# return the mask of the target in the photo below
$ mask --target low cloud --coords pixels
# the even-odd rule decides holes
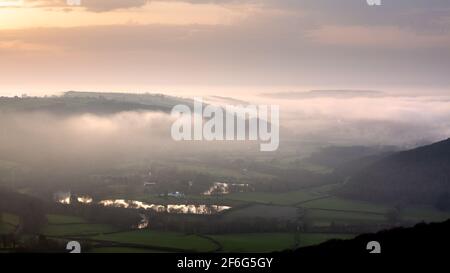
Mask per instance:
[[[76,173],[83,169],[109,167],[132,161],[175,159],[188,155],[200,155],[206,153],[220,153],[225,151],[254,152],[258,149],[242,142],[210,142],[174,141],[170,135],[170,131],[174,118],[167,114],[151,112],[136,112],[132,111],[107,115],[81,114],[64,116],[40,112],[9,112],[0,116],[1,131],[0,136],[0,148],[1,160],[20,163],[35,169],[51,168],[55,171],[70,171]],[[406,148],[445,139],[450,136],[450,108],[448,103],[449,97],[380,97],[372,98],[364,97],[344,99],[318,97],[299,100],[271,99],[264,102],[280,106],[281,121],[280,147],[282,151],[284,144],[295,145],[300,152],[306,143],[345,145],[395,145]]]
[[[317,43],[335,46],[362,47],[360,46],[378,48],[376,47],[402,48],[421,48],[450,47],[450,36],[446,33],[422,32],[414,31],[409,29],[392,26],[331,26],[323,26],[317,29],[310,30],[307,35],[308,38]]]
[[[81,0],[81,6],[86,9],[91,11],[98,12],[111,11],[111,10],[137,7],[141,7],[151,1],[148,0]],[[31,5],[35,7],[50,8],[57,8],[64,7],[69,8],[67,0],[25,0],[25,3]]]
[[[88,165],[94,162],[119,162],[127,158],[139,158],[145,156],[156,156],[162,143],[170,142],[170,131],[171,117],[163,113],[143,112],[124,112],[106,116],[100,116],[89,114],[72,115],[63,117],[53,114],[38,112],[14,112],[3,114],[0,118],[3,133],[0,136],[0,149],[2,156],[2,160],[9,160],[15,162],[21,162],[32,166],[49,165],[65,165],[69,164],[82,165]]]
[[[364,90],[310,90],[312,91],[300,92],[295,91],[291,92],[265,93],[261,95],[272,98],[287,99],[299,99],[322,98],[338,98],[345,99],[365,97],[383,97],[388,95],[380,91]]]
[[[440,140],[450,137],[450,108],[448,104],[449,96],[437,96],[433,97],[425,96],[410,97],[396,96],[380,97],[357,97],[347,98],[319,97],[288,100],[282,99],[273,100],[272,103],[278,103],[282,112],[282,126],[288,131],[284,135],[284,141],[286,137],[306,141],[352,145],[356,144],[363,145],[393,145],[408,147]]]
[[[207,4],[211,3],[218,4],[225,4],[244,3],[255,2],[251,0],[244,1],[234,0],[81,0],[81,7],[82,7],[89,11],[96,12],[106,12],[120,9],[139,8],[144,6],[152,2],[181,2],[193,4]],[[24,0],[28,3],[36,7],[68,7],[67,0]]]

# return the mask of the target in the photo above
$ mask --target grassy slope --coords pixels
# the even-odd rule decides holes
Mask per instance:
[[[64,215],[52,214],[48,214],[47,217],[48,223],[53,225],[62,224],[79,224],[86,223],[88,222],[84,219],[79,217],[73,216]]]
[[[96,247],[98,248],[94,248],[89,252],[92,253],[159,253],[161,252],[138,248],[124,247]]]
[[[1,219],[2,221],[0,223],[0,234],[7,234],[13,232],[16,228],[20,221],[20,218],[16,215],[8,213],[1,213]]]
[[[308,202],[301,204],[302,207],[309,208],[329,209],[336,210],[357,211],[361,212],[384,213],[388,212],[388,207],[381,205],[371,203],[367,202],[357,201],[339,198],[337,197],[330,197],[328,198],[320,199]]]
[[[111,226],[103,224],[91,224],[78,224],[56,225],[48,225],[42,230],[42,234],[49,236],[84,236],[88,235],[108,233],[117,231],[117,229]]]
[[[92,239],[122,243],[136,244],[151,247],[174,248],[182,250],[189,250],[202,252],[213,251],[218,247],[214,243],[207,239],[194,235],[189,235],[172,232],[162,232],[147,230],[138,230],[135,231],[116,233],[97,236],[92,237]]]
[[[252,252],[259,253],[280,251],[292,248],[297,245],[297,239],[299,239],[299,244],[302,246],[307,246],[321,243],[330,239],[336,238],[345,239],[354,237],[353,235],[308,233],[297,235],[290,233],[248,233],[245,234],[210,235],[210,237],[220,243],[223,247],[222,252]]]
[[[222,252],[269,252],[278,251],[294,247],[295,245],[295,236],[290,233],[250,233],[248,234],[235,234],[219,235],[215,235],[209,236],[213,239],[219,242],[222,246]]]
[[[117,231],[117,229],[111,226],[104,224],[97,224],[89,223],[84,219],[79,217],[64,215],[49,214],[47,217],[48,221],[48,225],[43,228],[42,234],[49,236],[82,236],[99,234],[113,232]]]
[[[283,193],[269,193],[259,192],[237,193],[228,195],[226,198],[232,200],[237,200],[241,201],[261,203],[265,204],[284,205],[294,205],[301,202],[317,198],[321,196],[321,195],[307,191],[303,190],[304,191],[295,191]]]

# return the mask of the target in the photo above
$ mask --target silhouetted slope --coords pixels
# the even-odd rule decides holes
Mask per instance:
[[[380,232],[373,234],[364,234],[350,240],[331,240],[315,246],[300,248],[294,251],[295,255],[306,256],[345,256],[350,258],[354,255],[378,255],[376,254],[369,254],[367,247],[368,242],[375,241],[379,242],[381,247],[381,255],[395,256],[398,255],[402,256],[415,255],[436,255],[448,253],[448,246],[450,243],[450,219],[442,223],[436,223],[426,224],[422,223],[410,228],[397,228]]]
[[[450,139],[407,151],[399,152],[381,159],[358,172],[356,175],[352,176],[338,194],[353,198],[373,201],[418,203],[436,205],[438,201],[446,196],[450,191]]]

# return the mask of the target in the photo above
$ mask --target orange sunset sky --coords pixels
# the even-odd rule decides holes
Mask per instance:
[[[229,93],[299,90],[330,88],[385,89],[401,92],[447,92],[450,85],[450,1],[385,0],[381,7],[369,7],[364,0],[335,1],[324,0],[82,0],[81,6],[68,6],[65,0],[24,0],[21,5],[15,5],[14,1],[0,1],[0,95],[13,95],[25,93],[33,95],[53,94],[68,90],[111,91],[206,92]]]

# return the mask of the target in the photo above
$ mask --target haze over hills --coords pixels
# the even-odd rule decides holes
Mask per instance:
[[[186,99],[178,97],[157,93],[133,93],[99,92],[89,92],[73,91],[69,91],[64,93],[64,98],[100,98],[124,102],[140,104],[148,106],[162,107],[171,108],[175,105],[182,103],[184,104],[191,103],[191,100]]]
[[[340,170],[346,169],[349,165],[353,165],[361,160],[366,158],[385,155],[390,153],[398,149],[394,146],[328,146],[322,148],[307,158],[304,159],[305,162],[324,166],[335,169]]]
[[[267,93],[263,95],[274,98],[283,99],[300,99],[323,98],[327,97],[331,98],[339,98],[343,99],[363,97],[368,97],[370,98],[383,97],[388,95],[380,91],[364,90],[312,90],[305,92],[289,92]]]
[[[400,152],[387,156],[364,168],[355,175],[349,178],[345,186],[341,190],[339,194],[353,198],[371,201],[395,203],[399,204],[406,203],[437,205],[443,205],[448,197],[450,190],[450,138],[443,141],[411,150]]]

